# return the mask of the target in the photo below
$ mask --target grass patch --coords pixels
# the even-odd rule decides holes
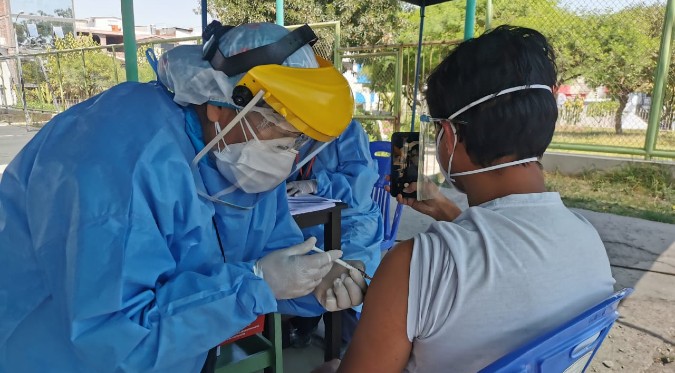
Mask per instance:
[[[629,216],[666,223],[675,224],[675,184],[669,171],[666,167],[657,164],[647,165],[629,165],[606,172],[596,171],[590,171],[574,176],[568,176],[555,172],[548,172],[546,183],[549,190],[556,191],[560,193],[567,206],[620,215]]]

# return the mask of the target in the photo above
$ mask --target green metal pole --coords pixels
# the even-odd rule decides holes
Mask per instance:
[[[675,0],[668,0],[666,8],[666,12],[663,26],[658,65],[656,71],[649,117],[645,144],[646,158],[649,159],[651,154],[654,150],[661,116],[665,88],[671,57],[671,44],[675,14]]]
[[[401,118],[402,92],[403,80],[403,49],[404,48],[400,47],[397,52],[395,69],[396,71],[395,84],[394,109],[393,111],[394,115],[397,119],[396,125],[395,132],[400,132]]]
[[[59,92],[61,101],[64,108],[64,111],[67,106],[64,95],[63,86],[63,78],[60,61],[60,53],[57,53],[56,56],[57,67],[58,73],[59,87],[60,91]]]
[[[279,25],[283,26],[284,24],[284,1],[282,0],[276,0],[276,23]]]
[[[425,1],[422,1],[420,8],[420,19],[419,36],[415,68],[415,73],[414,88],[412,108],[411,132],[414,132],[416,115],[416,107],[419,87],[420,69],[422,61],[421,56],[422,52],[423,32],[424,28],[425,8]]]
[[[115,79],[116,84],[119,84],[119,78],[117,68],[116,54],[115,47],[113,44],[112,49],[112,55],[111,53],[113,67],[114,71]]]
[[[127,81],[138,81],[137,51],[137,47],[135,35],[134,10],[133,9],[133,0],[121,0],[121,6],[123,29],[123,36],[125,59],[125,63],[126,77]]]
[[[476,12],[476,0],[467,0],[466,3],[465,27],[464,32],[464,39],[466,40],[470,39],[474,37],[474,33]]]
[[[486,7],[486,16],[485,27],[485,31],[487,31],[491,29],[491,25],[493,14],[493,5],[492,0],[487,0]]]
[[[83,69],[83,75],[84,89],[83,96],[86,97],[91,97],[92,95],[87,83],[87,76],[86,61],[85,54],[84,50],[81,50],[81,57]]]
[[[341,30],[341,25],[339,21],[335,23],[335,30],[334,53],[334,66],[340,71],[342,71],[342,60],[340,54],[340,46],[341,40],[340,36]]]

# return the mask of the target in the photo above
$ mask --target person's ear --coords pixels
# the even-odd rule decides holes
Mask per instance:
[[[444,140],[446,144],[446,148],[449,152],[453,152],[455,148],[453,148],[456,135],[456,134],[453,130],[453,128],[449,121],[444,121],[443,120],[442,125],[444,129]]]
[[[207,104],[206,107],[206,112],[208,120],[212,122],[218,122],[220,117],[222,108],[211,104]]]

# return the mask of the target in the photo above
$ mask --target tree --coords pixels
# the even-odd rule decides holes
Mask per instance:
[[[93,96],[125,79],[124,69],[122,63],[104,49],[91,50],[60,53],[58,55],[50,54],[48,58],[47,68],[51,83],[53,87],[58,87],[60,100],[68,102],[78,102]],[[63,38],[55,41],[55,50],[59,51],[99,46],[90,36],[76,36],[69,34]]]
[[[598,15],[588,17],[595,31],[592,37],[596,40],[596,49],[589,60],[585,76],[590,83],[597,86],[602,85],[608,88],[611,97],[618,101],[619,105],[615,114],[615,134],[622,134],[622,115],[628,101],[628,94],[634,92],[649,92],[652,85],[656,56],[658,50],[660,31],[656,35],[647,7],[639,5],[625,9],[615,13]]]
[[[286,24],[294,24],[313,23],[331,21],[340,21],[342,46],[356,46],[371,45],[392,40],[395,29],[398,25],[396,16],[400,8],[398,0],[345,0],[341,1],[327,0],[300,0],[284,3],[284,20]],[[209,12],[225,24],[238,24],[252,22],[274,22],[276,18],[276,8],[274,2],[266,0],[254,0],[243,2],[236,0],[214,0],[209,3]]]
[[[55,9],[54,12],[57,15],[55,16],[66,18],[73,18],[73,9],[71,8],[66,8],[64,9]]]

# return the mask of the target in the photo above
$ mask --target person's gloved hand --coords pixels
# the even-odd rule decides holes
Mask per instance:
[[[313,194],[317,192],[318,188],[316,180],[301,180],[297,181],[293,181],[287,182],[286,187],[287,194],[290,196],[294,196],[302,194]]]
[[[328,311],[332,312],[347,309],[358,305],[362,303],[367,287],[366,281],[358,270],[350,270],[334,262],[329,273],[323,279],[319,285],[314,289],[313,293],[321,305]],[[347,260],[346,262],[359,269],[365,269],[363,262],[356,260]]]
[[[320,254],[306,255],[314,246],[317,238],[311,237],[302,243],[285,249],[273,251],[257,261],[254,267],[254,273],[265,280],[272,290],[277,299],[290,299],[300,297],[308,294],[320,284],[322,280],[331,269],[332,262],[342,256],[342,250],[333,250]]]

